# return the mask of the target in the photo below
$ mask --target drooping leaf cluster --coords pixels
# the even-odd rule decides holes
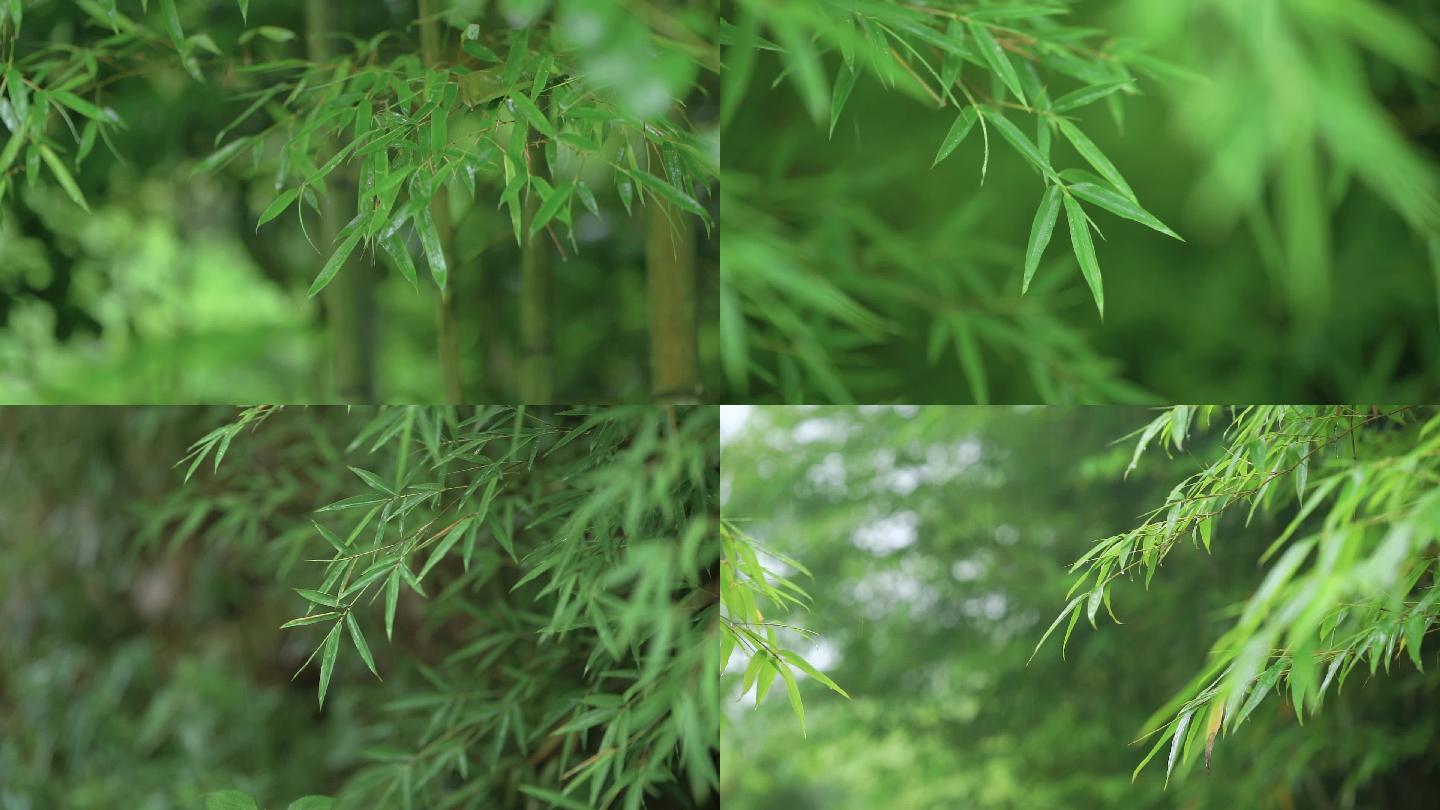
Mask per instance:
[[[722,645],[721,656],[722,681],[737,649],[748,658],[744,665],[739,697],[743,698],[753,687],[755,706],[764,701],[777,676],[784,681],[788,700],[803,730],[805,720],[803,703],[795,671],[814,679],[842,696],[849,697],[845,690],[792,649],[788,649],[777,632],[777,627],[805,635],[804,628],[775,621],[772,616],[784,616],[791,608],[804,607],[809,598],[805,591],[781,571],[795,570],[808,576],[808,571],[797,561],[765,548],[727,521],[721,528],[722,553],[721,564]]]
[[[1179,453],[1214,421],[1224,423],[1223,451],[1198,472],[1182,480],[1138,527],[1098,542],[1074,563],[1073,596],[1043,636],[1041,644],[1065,622],[1065,643],[1083,613],[1094,626],[1102,604],[1109,612],[1112,590],[1119,580],[1142,578],[1148,588],[1163,564],[1194,565],[1172,557],[1188,545],[1208,553],[1262,510],[1287,518],[1258,561],[1268,569],[1256,590],[1233,610],[1234,621],[1210,649],[1206,666],[1146,722],[1146,735],[1156,739],[1135,774],[1165,750],[1167,775],[1203,757],[1207,767],[1220,736],[1235,733],[1261,704],[1278,692],[1300,719],[1319,713],[1349,681],[1373,678],[1397,665],[1426,669],[1421,647],[1440,615],[1434,547],[1440,534],[1440,502],[1434,486],[1440,454],[1440,417],[1433,408],[1409,406],[1256,406],[1236,408],[1176,406],[1163,412],[1139,432],[1130,468],[1139,463],[1147,448],[1164,446]]]
[[[1014,150],[1043,181],[1017,287],[1028,292],[1063,210],[1071,248],[1097,308],[1104,315],[1104,291],[1090,213],[1099,209],[1178,238],[1176,233],[1143,208],[1117,166],[1080,127],[1074,116],[1089,105],[1106,104],[1117,124],[1122,122],[1121,96],[1138,93],[1140,77],[1165,76],[1172,68],[1126,44],[1101,40],[1093,30],[1065,23],[1066,4],[922,4],[829,0],[819,3],[731,3],[722,32],[726,67],[723,77],[722,121],[731,120],[753,94],[752,75],[757,58],[772,53],[818,125],[827,125],[833,138],[857,81],[874,81],[937,109],[953,111],[953,125],[933,153],[938,165],[977,129],[985,147],[978,180],[984,184],[992,144],[1001,143]],[[724,211],[745,250],[726,257],[722,272],[727,297],[722,315],[731,383],[743,389],[752,375],[794,397],[811,388],[834,400],[850,399],[841,371],[822,348],[829,341],[820,331],[835,327],[852,331],[854,348],[883,339],[895,328],[862,301],[880,290],[847,287],[830,271],[807,273],[802,256],[786,257],[776,246],[794,238],[785,233],[820,194],[844,198],[843,186],[809,179],[815,186],[786,193],[756,182],[762,166],[742,158],[725,163]],[[935,314],[928,339],[932,355],[954,347],[973,397],[983,404],[989,392],[979,343],[1006,343],[1023,354],[1049,388],[1057,383],[1045,365],[1088,364],[1084,358],[1058,358],[1074,351],[1074,340],[1049,322],[1021,336],[1014,314],[956,310]],[[918,251],[916,256],[881,254],[865,261],[919,272],[947,298],[996,293],[979,289],[964,290]],[[876,236],[887,226],[875,218],[848,215],[848,227]],[[1067,141],[1086,168],[1058,163],[1071,157],[1051,154],[1055,140]],[[774,344],[795,345],[791,353],[777,352]],[[824,206],[810,216],[834,217]]]
[[[718,630],[715,410],[642,408],[551,413],[515,408],[416,408],[375,411],[356,428],[344,453],[352,462],[335,499],[292,523],[272,551],[296,572],[294,614],[281,628],[303,635],[309,652],[299,670],[318,670],[317,705],[328,711],[340,697],[376,705],[367,762],[348,782],[338,801],[351,805],[488,806],[530,798],[561,807],[695,806],[713,798],[716,781]],[[243,447],[287,419],[271,408],[249,411],[195,443],[187,462],[193,467],[208,460],[222,475]],[[264,515],[271,510],[232,492],[223,511]],[[366,672],[386,680],[384,693],[364,683]],[[231,541],[247,545],[271,541],[234,533]]]

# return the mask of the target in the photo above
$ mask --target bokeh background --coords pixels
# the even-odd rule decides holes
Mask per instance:
[[[149,810],[202,807],[204,792],[229,788],[244,789],[267,806],[283,806],[302,795],[331,792],[360,761],[360,751],[373,743],[356,720],[357,702],[336,688],[321,713],[316,706],[314,666],[291,679],[311,651],[305,639],[276,630],[296,609],[292,586],[311,578],[298,561],[309,510],[341,490],[343,478],[317,461],[365,417],[336,409],[306,412],[300,420],[275,422],[274,443],[264,433],[237,439],[223,476],[198,475],[182,488],[185,468],[174,468],[191,442],[234,417],[231,408],[55,408],[0,408],[0,635],[0,806],[8,810],[122,807]]]
[[[938,347],[929,341],[933,325],[957,316],[970,319],[991,402],[1421,401],[1440,392],[1440,311],[1436,301],[1440,210],[1435,159],[1440,140],[1440,7],[1424,0],[1242,2],[1238,0],[1096,0],[1070,3],[1016,4],[1019,9],[1062,6],[1064,24],[1094,28],[1093,47],[1151,54],[1169,65],[1135,59],[1138,92],[1113,111],[1103,102],[1077,111],[1077,123],[1113,161],[1147,208],[1186,238],[1183,243],[1102,212],[1096,242],[1107,300],[1102,324],[1060,226],[1027,296],[1020,296],[1024,250],[1043,187],[1041,177],[992,132],[990,169],[981,187],[982,138],[976,131],[934,169],[931,162],[957,115],[861,76],[833,129],[811,117],[776,51],[762,49],[738,111],[723,132],[727,271],[735,288],[759,285],[768,273],[784,272],[789,282],[761,301],[742,302],[749,345],[749,400],[763,402],[978,402],[983,394],[972,385],[944,328]],[[870,320],[837,318],[836,292],[868,310]],[[1052,99],[1083,85],[1070,77],[1042,73]],[[1055,167],[1084,166],[1077,154],[1057,138]],[[823,4],[837,20],[865,6],[838,0]],[[830,47],[822,67],[833,83],[842,58]],[[981,68],[967,63],[964,74],[980,89],[989,85]],[[830,380],[805,368],[813,356],[829,363]],[[1022,131],[1034,133],[1034,117],[1010,111]],[[1024,67],[1023,39],[1010,58]],[[749,0],[723,3],[732,15]]]
[[[1150,745],[1134,742],[1148,716],[1197,675],[1212,644],[1234,619],[1231,607],[1252,592],[1266,570],[1255,561],[1291,515],[1230,516],[1217,527],[1213,553],[1183,549],[1150,582],[1121,582],[1112,600],[1119,626],[1103,619],[1098,631],[1080,622],[1063,657],[1058,633],[1026,664],[1042,634],[1065,603],[1069,566],[1097,540],[1132,528],[1175,484],[1218,450],[1218,428],[1171,459],[1154,449],[1124,478],[1134,446],[1121,439],[1154,416],[1143,408],[747,407],[723,409],[722,513],[757,540],[811,569],[813,579],[791,572],[812,597],[810,609],[770,619],[815,630],[814,640],[790,632],[785,642],[849,691],[851,701],[802,679],[807,737],[778,689],[760,707],[737,699],[743,661],[729,673],[722,739],[723,801],[727,808],[923,809],[944,807],[1011,808],[1427,808],[1440,785],[1440,658],[1432,644],[1424,649],[1425,673],[1402,661],[1372,676],[1353,678],[1302,726],[1282,698],[1266,699],[1238,732],[1217,742],[1212,773],[1178,768],[1166,789],[1163,756],[1131,779]]]

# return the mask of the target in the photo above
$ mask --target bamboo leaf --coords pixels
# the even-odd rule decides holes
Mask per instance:
[[[388,238],[382,240],[380,244],[385,252],[390,258],[402,277],[418,290],[418,280],[415,266],[409,251],[403,242],[397,236],[393,235]]]
[[[1049,163],[1030,139],[1002,114],[988,107],[982,109],[982,114],[1009,143],[1029,162],[1052,180],[1058,177]]]
[[[1052,184],[1048,186],[1035,215],[1027,245],[1022,286],[1022,295],[1027,291],[1041,258],[1051,239],[1060,208],[1062,193],[1060,187]]]
[[[1128,79],[1120,81],[1104,83],[1079,89],[1063,96],[1054,102],[1053,111],[1059,113],[1079,108],[1104,98],[1124,88],[1133,86],[1133,80]]]
[[[396,491],[383,481],[378,475],[363,469],[352,466],[349,466],[350,471],[363,480],[371,488],[389,495],[395,495]]]
[[[830,118],[828,136],[833,138],[833,134],[836,124],[854,86],[858,74],[854,67],[848,64],[842,64],[837,74],[835,83],[832,89],[832,97],[830,107]]]
[[[185,50],[185,37],[174,0],[161,0],[161,9],[165,28],[177,50],[183,54]]]
[[[296,200],[300,193],[301,188],[291,188],[278,195],[262,213],[257,223],[256,230],[281,214]]]
[[[311,602],[331,607],[341,607],[342,603],[336,597],[314,590],[295,588],[293,590],[304,598]]]
[[[1055,120],[1061,131],[1082,156],[1108,181],[1126,197],[1135,200],[1135,195],[1117,169],[1093,142],[1077,127],[1067,119],[1057,117]]]
[[[279,629],[287,629],[293,627],[310,625],[338,617],[342,614],[335,612],[325,612],[327,613],[316,614],[291,620],[281,625]]]
[[[338,650],[341,623],[337,621],[325,639],[322,645],[323,649],[321,656],[321,667],[318,691],[318,698],[319,706],[323,709],[324,700],[333,671],[334,664]]]
[[[393,628],[399,592],[399,569],[398,564],[391,572],[387,580],[386,589],[386,596],[385,619],[387,640],[393,640]]]
[[[950,155],[966,137],[973,127],[978,117],[976,107],[967,107],[959,113],[943,141],[932,163],[932,167]]]
[[[698,217],[708,225],[710,220],[708,213],[694,198],[658,177],[643,170],[635,169],[629,172],[640,184],[674,205]]]
[[[50,147],[44,144],[38,144],[39,154],[55,176],[62,188],[73,201],[88,213],[90,209],[82,193],[64,164]]]
[[[1166,781],[1167,785],[1178,755],[1182,746],[1183,738],[1191,720],[1192,712],[1187,712],[1180,717],[1171,741],[1171,747],[1167,762]]]
[[[1178,234],[1132,200],[1092,183],[1076,183],[1068,187],[1070,192],[1084,200],[1100,206],[1122,217],[1137,222],[1178,240],[1185,241]]]
[[[327,286],[338,272],[353,251],[363,235],[357,230],[349,235],[334,252],[324,266],[310,287],[307,296],[312,298]]]
[[[812,678],[848,699],[849,694],[825,674],[814,668],[810,663],[794,652],[787,650],[781,650],[780,655],[788,662],[805,673]]]
[[[532,221],[529,236],[533,238],[542,231],[568,201],[574,188],[574,183],[568,181],[561,184],[552,191],[539,208]]]
[[[782,666],[775,666],[786,685],[788,700],[799,721],[802,732],[802,736],[806,736],[804,709],[801,697],[795,677],[788,667]]]
[[[538,131],[550,138],[555,138],[557,133],[552,123],[532,100],[522,92],[511,92],[508,97],[513,107]]]
[[[448,278],[448,269],[446,256],[429,208],[429,206],[421,208],[414,217],[415,227],[421,241],[422,247],[435,282],[442,291],[446,289]]]
[[[357,651],[370,670],[376,677],[380,678],[370,651],[352,611],[346,614],[346,625],[353,643]]]
[[[1087,220],[1081,206],[1068,194],[1063,198],[1073,249],[1085,280],[1090,288],[1098,310],[1102,319],[1104,314],[1104,304],[1102,278]]]
[[[969,30],[979,46],[982,56],[1010,91],[1023,104],[1027,103],[1022,90],[1018,74],[1001,45],[996,41],[987,26],[979,23],[970,23]]]

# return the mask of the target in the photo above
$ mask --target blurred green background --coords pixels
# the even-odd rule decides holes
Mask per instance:
[[[182,489],[183,469],[173,468],[190,442],[234,416],[231,408],[56,408],[0,408],[0,655],[0,807],[10,810],[61,808],[198,808],[206,791],[240,787],[270,806],[335,789],[376,738],[357,721],[362,690],[335,690],[323,713],[316,709],[314,667],[290,679],[311,651],[305,640],[276,630],[296,609],[289,585],[304,585],[308,573],[296,568],[310,509],[341,490],[344,475],[318,464],[365,416],[336,410],[313,411],[236,442],[231,471],[199,476]]]
[[[971,319],[992,402],[1416,401],[1440,394],[1440,313],[1432,245],[1440,227],[1435,156],[1439,142],[1440,8],[1427,0],[1176,0],[1096,0],[1070,3],[1016,3],[1017,10],[1061,6],[1063,24],[1093,28],[1092,47],[1154,55],[1173,68],[1137,60],[1138,94],[1125,97],[1118,117],[1102,103],[1076,111],[1077,123],[1115,163],[1146,208],[1183,235],[1183,243],[1101,212],[1096,243],[1107,300],[1102,324],[1078,270],[1062,222],[1026,297],[1020,296],[1023,256],[1043,181],[992,131],[989,173],[980,186],[983,143],[978,130],[935,169],[931,162],[957,115],[861,75],[829,138],[825,121],[813,121],[775,51],[762,49],[738,112],[723,132],[727,270],[731,285],[756,284],[766,271],[787,273],[791,283],[765,301],[744,302],[753,402],[837,401],[876,402],[974,402],[979,398],[947,336],[929,358],[931,325],[954,316]],[[834,317],[809,280],[834,287],[887,324],[871,331]],[[805,370],[805,351],[813,350],[833,365],[836,386]],[[1051,99],[1083,85],[1072,78],[1041,71]],[[825,0],[830,15],[876,13],[877,5]],[[1055,168],[1085,165],[1063,139],[1056,139]],[[842,58],[822,35],[825,76],[833,83]],[[1010,116],[1033,138],[1034,117],[1012,111]],[[964,74],[983,89],[989,76],[969,63]],[[921,42],[922,54],[938,63],[939,49]],[[1024,69],[1023,38],[1010,57]],[[971,5],[936,2],[929,7],[962,10]]]
[[[124,121],[111,148],[101,141],[77,168],[74,141],[58,119],[49,128],[94,213],[81,211],[52,180],[28,185],[17,160],[11,194],[0,200],[0,403],[342,402],[434,402],[442,400],[435,320],[438,295],[422,260],[418,293],[382,258],[352,259],[341,278],[362,276],[358,325],[350,330],[334,329],[327,296],[307,300],[305,292],[331,252],[307,211],[312,246],[292,210],[257,232],[256,220],[276,195],[277,157],[238,160],[215,172],[192,171],[217,149],[216,137],[247,108],[272,75],[242,70],[268,60],[305,64],[306,4],[287,0],[255,0],[248,4],[249,34],[234,0],[176,0],[186,33],[208,35],[225,57],[197,51],[205,84],[188,76],[163,33],[161,4],[134,1],[117,7],[157,32],[138,58],[117,64],[101,61],[101,97]],[[599,193],[599,217],[575,207],[576,250],[554,260],[555,401],[650,401],[644,215],[628,216],[613,194]],[[492,204],[499,191],[482,185],[474,201],[453,200],[458,261],[451,278],[460,313],[459,342],[466,401],[511,401],[518,384],[520,260],[507,213]],[[415,2],[347,3],[328,2],[331,30],[321,35],[338,54],[378,36],[380,60],[419,50]],[[17,59],[42,47],[87,47],[110,37],[110,29],[72,0],[26,0],[24,24],[13,54]],[[466,23],[477,20],[489,37],[554,5],[516,0],[448,0],[437,5],[444,13],[446,43],[457,43]],[[697,226],[700,369],[708,391],[718,387],[714,277],[719,243]],[[343,391],[334,341],[356,341],[371,371],[360,391]],[[686,101],[700,139],[715,142],[713,94],[696,89]],[[271,122],[263,111],[233,129],[226,140],[256,133]],[[692,21],[690,4],[664,2],[665,21]],[[333,179],[354,189],[356,169],[348,163]],[[622,73],[634,65],[622,60],[609,66]],[[696,81],[715,82],[707,70]],[[0,127],[0,147],[11,137]]]
[[[1284,699],[1266,700],[1237,733],[1216,743],[1213,772],[1178,769],[1166,790],[1163,760],[1130,778],[1150,746],[1133,742],[1146,718],[1196,675],[1212,644],[1234,619],[1229,608],[1251,593],[1266,570],[1255,561],[1291,514],[1232,516],[1218,526],[1212,555],[1187,547],[1145,587],[1141,580],[1120,583],[1112,606],[1122,625],[1077,626],[1064,659],[1056,636],[1026,665],[1040,637],[1065,603],[1069,565],[1098,539],[1127,530],[1218,450],[1219,427],[1172,459],[1153,451],[1124,479],[1133,446],[1120,438],[1146,424],[1154,412],[1126,408],[876,407],[735,407],[722,411],[722,514],[767,546],[809,568],[814,577],[793,574],[814,599],[809,610],[771,619],[817,631],[813,641],[786,630],[785,642],[851,693],[849,702],[814,682],[802,681],[807,737],[781,693],[757,707],[736,700],[743,661],[733,662],[721,739],[724,806],[736,808],[1184,808],[1429,808],[1440,785],[1440,660],[1427,644],[1425,674],[1405,662],[1349,683],[1301,727]]]

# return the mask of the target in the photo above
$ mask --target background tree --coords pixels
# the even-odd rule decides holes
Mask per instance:
[[[1188,2],[769,2],[734,0],[721,5],[727,28],[722,100],[725,234],[721,323],[727,379],[735,390],[763,402],[1044,402],[1425,400],[1436,388],[1433,239],[1440,224],[1433,142],[1440,17],[1424,2],[1276,3],[1262,9],[1228,0]]]
[[[9,410],[0,415],[0,523],[9,539],[0,555],[1,613],[9,628],[0,644],[0,751],[4,803],[18,807],[200,807],[203,794],[236,790],[271,808],[311,794],[335,797],[334,807],[716,807],[719,644],[715,410],[700,408],[544,409],[416,408],[211,411],[193,409]],[[156,465],[156,451],[175,450],[202,434],[185,466]]]
[[[144,373],[188,371],[172,399],[514,400],[698,399],[715,358],[713,330],[703,327],[716,253],[707,206],[719,157],[712,89],[717,80],[713,10],[691,0],[641,0],[623,4],[454,0],[366,5],[190,0],[109,3],[47,1],[5,4],[1,20],[0,206],[6,231],[0,348],[17,359],[2,381],[11,399],[135,400],[154,387],[133,382]],[[649,295],[645,273],[665,273],[657,253],[671,242],[698,247],[677,269],[691,295]],[[650,374],[652,359],[681,339],[691,348],[677,380]],[[157,248],[132,259],[113,231],[154,230]],[[74,392],[76,367],[102,374],[96,390]],[[311,329],[316,311],[300,291],[320,297],[327,331]],[[670,241],[656,238],[650,210],[663,210]],[[152,190],[153,210],[137,206],[136,188]]]
[[[1434,702],[1435,650],[1422,647],[1423,673],[1397,644],[1386,672],[1370,678],[1367,660],[1338,692],[1331,683],[1322,710],[1298,720],[1286,699],[1259,702],[1243,725],[1216,744],[1209,776],[1203,773],[1203,744],[1167,783],[1163,766],[1135,771],[1153,743],[1146,720],[1207,666],[1207,650],[1227,633],[1275,564],[1256,562],[1294,516],[1293,481],[1247,524],[1237,511],[1216,527],[1209,553],[1179,548],[1145,589],[1144,577],[1120,578],[1110,589],[1109,605],[1124,624],[1072,634],[1061,656],[1068,615],[1037,655],[1034,648],[1068,598],[1071,564],[1099,539],[1131,529],[1183,479],[1225,455],[1228,411],[1217,411],[1210,431],[1196,431],[1174,455],[1151,449],[1129,473],[1135,442],[1118,440],[1147,426],[1157,412],[1115,408],[824,408],[756,408],[722,449],[723,513],[764,544],[806,566],[814,578],[793,572],[812,599],[804,616],[771,615],[776,623],[805,623],[814,637],[778,631],[779,637],[849,693],[848,701],[798,673],[805,711],[804,734],[784,698],[739,701],[744,673],[734,661],[722,681],[726,698],[722,736],[722,791],[726,807],[898,807],[979,806],[990,808],[1428,807],[1435,790],[1433,758],[1440,722]],[[1400,430],[1367,426],[1380,446],[1415,448]],[[1309,493],[1323,476],[1318,466],[1310,471]],[[1102,597],[1095,621],[1109,615]]]

